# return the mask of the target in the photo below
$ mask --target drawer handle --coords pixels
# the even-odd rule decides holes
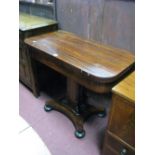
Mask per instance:
[[[126,155],[127,153],[127,151],[124,147],[121,151],[120,155]]]

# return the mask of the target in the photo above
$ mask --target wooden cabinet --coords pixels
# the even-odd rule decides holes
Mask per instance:
[[[111,107],[108,125],[106,132],[104,144],[103,149],[103,154],[106,155],[133,155],[135,154],[134,150],[135,146],[135,93],[134,89],[135,85],[134,82],[135,74],[134,72],[131,74],[113,88],[112,106]]]
[[[25,45],[22,43],[20,43],[19,52],[19,77],[22,82],[30,88],[31,88],[31,81],[29,67],[28,61],[28,57],[27,53],[28,54],[26,50]]]
[[[19,11],[22,12],[23,12],[37,16],[43,17],[56,20],[56,0],[19,0]]]
[[[31,78],[30,73],[29,57],[28,52],[26,48],[26,46],[24,42],[24,39],[28,37],[44,33],[49,32],[56,30],[57,30],[57,23],[56,21],[43,18],[23,13],[20,13],[19,24],[19,78],[21,82],[22,82],[31,89],[33,89],[32,86],[32,82]]]

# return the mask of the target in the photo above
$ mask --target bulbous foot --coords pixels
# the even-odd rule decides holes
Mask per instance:
[[[75,136],[80,139],[84,137],[85,135],[85,131],[83,130],[80,131],[76,130],[75,132]]]
[[[104,118],[106,115],[106,110],[104,110],[104,111],[97,114],[99,116],[97,117]]]
[[[52,106],[45,104],[44,109],[46,112],[49,112],[53,110]]]

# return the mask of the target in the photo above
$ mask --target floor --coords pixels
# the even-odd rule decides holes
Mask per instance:
[[[18,154],[27,155],[53,155],[49,151],[46,146],[38,135],[32,127],[21,117],[20,116],[18,121],[19,123],[19,132],[18,136],[19,140],[19,146],[17,146],[21,149],[18,149]]]
[[[96,116],[91,117],[85,125],[84,127],[86,132],[86,136],[82,139],[79,139],[75,138],[74,133],[74,128],[72,124],[68,118],[67,118],[62,114],[56,111],[53,111],[48,113],[43,110],[44,105],[46,100],[50,99],[50,97],[43,93],[41,93],[40,97],[36,98],[33,96],[32,92],[27,89],[26,87],[21,84],[19,84],[19,93],[20,91],[19,98],[19,108],[20,116],[26,120],[30,126],[30,129],[29,128],[24,131],[23,132],[23,136],[25,132],[29,133],[32,132],[30,130],[33,129],[39,136],[47,147],[51,154],[52,155],[100,155],[101,153],[101,148],[103,141],[105,128],[107,124],[107,117],[105,118],[99,118]],[[22,145],[24,146],[22,146],[24,151],[25,150],[27,146]],[[46,151],[41,155],[47,155]],[[36,139],[32,137],[32,140],[35,142]],[[27,125],[26,128],[28,127]]]

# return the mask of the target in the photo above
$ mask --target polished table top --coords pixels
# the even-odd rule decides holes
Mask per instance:
[[[45,53],[52,57],[55,57],[60,60],[66,64],[70,65],[73,69],[77,69],[82,73],[80,74],[84,74],[87,76],[91,79],[102,82],[112,82],[116,80],[123,74],[131,68],[134,64],[134,56],[130,53],[129,52],[124,50],[111,47],[110,46],[102,45],[86,40],[82,39],[79,37],[71,33],[63,31],[55,31],[57,32],[53,32],[41,35],[36,36],[25,40],[25,41],[28,45]]]
[[[24,13],[20,13],[19,16],[19,30],[24,31],[26,31],[38,28],[47,26],[56,24],[57,22],[53,20],[49,19],[48,19],[41,17],[36,16]]]

